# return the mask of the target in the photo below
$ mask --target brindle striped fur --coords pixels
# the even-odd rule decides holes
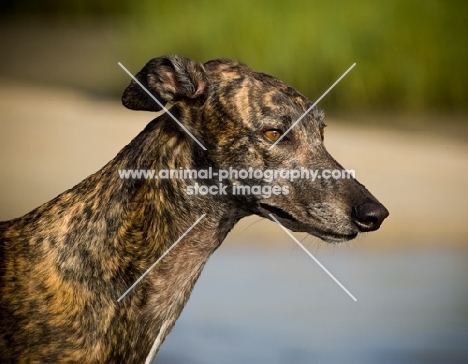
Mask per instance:
[[[201,64],[178,56],[167,56],[151,60],[136,76],[162,102],[174,103],[171,112],[207,147],[205,152],[166,114],[155,119],[112,160],[100,170],[69,190],[20,218],[0,223],[0,355],[2,363],[138,363],[149,362],[179,316],[205,263],[240,218],[253,214],[265,217],[272,213],[286,226],[295,231],[306,231],[332,243],[354,238],[358,232],[376,230],[388,212],[356,179],[284,182],[290,184],[290,194],[265,199],[260,196],[189,196],[184,192],[187,185],[197,182],[178,179],[127,180],[119,178],[118,169],[225,168],[291,169],[303,167],[337,169],[342,167],[326,152],[321,136],[324,115],[316,108],[280,143],[270,151],[271,142],[262,132],[268,129],[285,130],[311,105],[310,101],[291,87],[268,75],[254,72],[247,67],[232,60],[222,59]],[[132,81],[121,98],[126,107],[138,110],[159,111],[160,107]],[[117,298],[204,213],[206,217],[118,304]],[[259,181],[244,180],[242,184],[258,184]],[[197,181],[201,184],[217,184],[217,181]]]

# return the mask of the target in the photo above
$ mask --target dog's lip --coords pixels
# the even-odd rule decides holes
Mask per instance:
[[[291,215],[291,214],[284,210],[276,206],[271,205],[264,203],[260,203],[260,207],[266,210],[279,218],[284,220],[288,220],[299,223],[300,222]]]
[[[287,228],[290,228],[294,231],[302,232],[306,232],[311,235],[315,236],[323,240],[328,243],[339,243],[348,241],[353,239],[357,237],[358,232],[353,232],[349,234],[345,234],[324,230],[303,222],[295,218],[288,212],[276,206],[271,205],[264,203],[260,203],[260,208],[264,209],[275,216],[280,222],[284,221]],[[265,218],[270,218],[267,213]],[[301,226],[294,226],[299,225]]]
[[[357,237],[358,233],[357,232],[349,234],[340,234],[329,232],[324,231],[320,231],[320,233],[319,234],[315,233],[310,233],[315,236],[316,236],[325,241],[328,243],[335,243],[333,244],[345,242],[353,239]]]

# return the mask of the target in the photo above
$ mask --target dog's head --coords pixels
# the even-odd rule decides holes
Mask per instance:
[[[329,242],[339,242],[353,239],[358,233],[377,230],[388,215],[386,208],[327,152],[324,145],[324,115],[316,107],[306,113],[313,103],[294,89],[274,77],[252,71],[246,66],[232,60],[220,59],[201,64],[178,56],[167,56],[150,60],[136,76],[137,80],[156,98],[163,104],[169,102],[174,104],[175,113],[183,125],[206,147],[204,166],[212,166],[217,173],[224,173],[222,183],[226,184],[229,197],[239,202],[237,206],[245,211],[246,215],[253,213],[271,219],[271,214],[285,226],[294,231],[307,232]],[[162,107],[133,80],[123,94],[122,101],[127,108],[138,110],[159,111]],[[293,126],[300,117],[302,121]]]

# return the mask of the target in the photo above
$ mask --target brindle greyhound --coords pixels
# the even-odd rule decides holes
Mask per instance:
[[[327,152],[323,143],[323,114],[316,107],[273,148],[269,148],[312,104],[307,98],[274,77],[252,71],[246,66],[232,60],[220,59],[201,64],[178,56],[166,56],[150,60],[136,77],[159,101],[173,103],[172,113],[208,150],[203,149],[166,114],[157,117],[112,160],[99,171],[72,188],[20,218],[0,223],[0,355],[3,363],[139,363],[150,362],[181,312],[204,265],[239,219],[252,214],[271,219],[270,214],[291,230],[309,233],[328,242],[337,243],[355,238],[358,233],[376,230],[389,213],[356,179],[302,179],[292,182],[283,179],[277,183],[287,186],[288,193],[273,194],[268,198],[259,194],[191,195],[186,193],[189,184],[217,184],[215,180],[185,179],[127,179],[119,177],[118,170],[127,169],[237,169],[294,169],[339,170],[343,169]],[[123,94],[123,104],[129,109],[155,111],[162,108],[133,80]],[[207,214],[159,263],[132,291],[118,303],[116,299],[189,228],[201,214]],[[229,178],[227,184],[266,185],[265,181]]]

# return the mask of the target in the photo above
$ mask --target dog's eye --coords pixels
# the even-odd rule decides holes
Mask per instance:
[[[271,129],[273,130],[268,130],[264,131],[264,135],[269,139],[272,141],[276,141],[281,137],[282,133],[282,132],[276,129]]]

